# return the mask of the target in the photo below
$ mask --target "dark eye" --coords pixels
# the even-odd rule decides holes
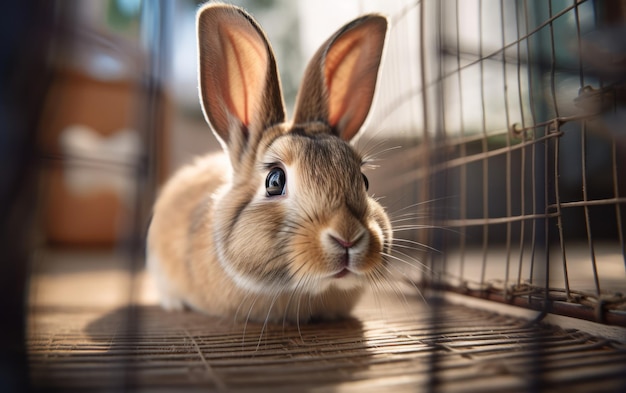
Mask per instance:
[[[366,192],[369,188],[369,181],[365,174],[362,174],[363,179],[365,186]]]
[[[286,177],[284,171],[280,168],[274,168],[270,170],[270,171],[266,179],[265,186],[266,186],[267,196],[273,196],[284,195],[286,181]]]

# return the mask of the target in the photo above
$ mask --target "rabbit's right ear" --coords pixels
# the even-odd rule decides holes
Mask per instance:
[[[215,132],[229,151],[233,164],[239,161],[240,156],[248,146],[257,143],[263,130],[270,126],[285,121],[285,112],[275,59],[270,45],[262,29],[246,12],[239,8],[224,4],[210,4],[200,9],[198,13],[199,74],[200,96],[205,116]]]

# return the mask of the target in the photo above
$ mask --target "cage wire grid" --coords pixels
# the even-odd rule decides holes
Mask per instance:
[[[623,384],[622,365],[626,357],[623,346],[574,330],[568,331],[547,325],[529,324],[527,320],[461,306],[442,307],[435,330],[430,312],[409,313],[405,310],[391,307],[382,315],[378,309],[366,308],[357,311],[358,318],[318,324],[284,327],[249,323],[245,328],[217,318],[209,319],[202,314],[177,312],[167,319],[156,305],[135,310],[139,324],[129,325],[127,320],[128,310],[120,309],[104,314],[97,308],[40,309],[39,328],[57,332],[54,336],[36,335],[30,338],[32,375],[36,387],[46,391],[81,391],[95,387],[106,390],[175,391],[270,391],[275,392],[316,391],[377,392],[381,391],[512,392],[537,391],[536,386],[551,391],[587,392],[592,391],[617,392]]]
[[[626,253],[624,247],[624,186],[623,175],[625,138],[622,125],[608,123],[621,115],[624,72],[613,69],[620,50],[605,41],[618,40],[619,25],[623,25],[622,3],[584,1],[512,2],[483,0],[472,3],[474,10],[465,1],[423,2],[422,13],[422,37],[428,37],[428,29],[436,30],[434,53],[422,53],[422,78],[424,110],[423,142],[432,153],[423,181],[436,205],[433,225],[444,230],[433,232],[432,244],[443,252],[430,258],[431,275],[424,275],[422,284],[538,310],[611,324],[625,326]],[[475,27],[462,19],[476,19]],[[591,65],[593,56],[604,56]],[[476,29],[468,39],[468,27]]]
[[[101,309],[68,308],[33,308],[28,346],[33,382],[41,390],[80,390],[90,387],[131,389],[208,388],[218,390],[251,391],[261,386],[276,391],[291,391],[295,387],[331,391],[342,383],[346,391],[375,391],[392,386],[399,391],[413,391],[417,385],[431,391],[528,391],[569,389],[573,391],[618,391],[626,385],[621,372],[625,354],[623,345],[581,333],[478,310],[438,303],[439,289],[606,324],[626,326],[625,300],[626,261],[623,205],[626,201],[624,176],[626,136],[613,122],[623,104],[623,71],[588,65],[585,50],[598,49],[591,33],[611,25],[603,1],[431,1],[412,1],[391,19],[398,23],[411,18],[420,47],[413,77],[421,88],[409,98],[419,125],[410,131],[421,155],[410,159],[420,166],[405,174],[411,183],[419,218],[426,216],[426,227],[440,227],[425,234],[407,231],[410,240],[424,242],[440,252],[421,253],[428,269],[417,282],[425,288],[435,290],[427,308],[416,307],[414,315],[392,307],[382,314],[368,309],[357,311],[357,319],[334,324],[274,328],[249,324],[244,330],[189,312],[165,318],[160,308],[129,306],[104,315]],[[135,171],[138,191],[125,247],[134,277],[142,272],[142,231],[156,178],[155,153],[163,148],[152,131],[160,114],[155,70],[150,70],[142,82],[145,89],[142,139],[147,150]],[[152,25],[152,56],[163,56],[161,30]],[[588,271],[582,284],[573,278],[573,269]],[[603,271],[608,255],[612,257],[610,277]],[[382,107],[398,98],[383,95],[379,101]],[[603,163],[595,169],[599,149]],[[135,292],[131,286],[127,296],[131,303]]]

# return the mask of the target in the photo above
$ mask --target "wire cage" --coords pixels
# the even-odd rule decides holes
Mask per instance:
[[[621,34],[625,21],[624,2],[562,1],[536,2],[444,2],[423,4],[424,15],[422,35],[430,29],[437,31],[433,39],[434,61],[423,57],[424,114],[424,142],[431,154],[424,176],[436,206],[433,225],[443,228],[431,240],[444,251],[430,259],[430,275],[424,278],[426,285],[435,285],[456,292],[608,324],[625,325],[626,260],[624,230],[626,143],[621,119],[623,115],[624,46]]]
[[[372,194],[381,195],[395,226],[393,261],[402,267],[400,279],[410,284],[391,288],[394,305],[385,310],[374,301],[359,310],[356,319],[300,326],[239,325],[195,313],[166,313],[155,305],[142,304],[144,235],[156,189],[168,171],[163,152],[168,149],[171,104],[165,75],[171,48],[173,1],[142,2],[138,31],[142,39],[139,46],[119,46],[115,38],[89,34],[89,25],[70,30],[59,13],[47,32],[61,62],[66,54],[54,46],[64,39],[101,50],[131,66],[131,83],[120,85],[132,95],[130,120],[138,138],[130,161],[100,154],[74,155],[40,143],[32,154],[45,180],[30,179],[43,184],[36,212],[45,217],[34,225],[37,236],[68,233],[47,227],[83,210],[78,203],[64,201],[65,217],[46,207],[55,183],[47,176],[60,168],[97,168],[99,175],[88,172],[87,179],[101,181],[102,174],[121,173],[131,190],[123,197],[124,211],[108,241],[106,251],[80,248],[66,253],[36,239],[30,280],[31,302],[26,310],[28,374],[36,391],[139,390],[286,391],[560,391],[624,391],[624,342],[535,322],[547,315],[574,316],[574,326],[586,319],[601,328],[626,329],[626,177],[626,102],[623,83],[626,78],[626,2],[619,0],[456,0],[354,1],[355,10],[388,12],[391,26],[375,104],[357,148],[380,150],[381,166],[369,174]],[[64,112],[57,110],[67,96],[52,94],[42,87],[50,102],[36,111],[46,121],[85,107],[83,94]],[[493,312],[498,302],[532,310],[536,321]],[[447,303],[449,297],[487,300],[486,310]],[[101,291],[116,304],[86,301]],[[121,102],[115,99],[105,105],[95,104],[99,111]],[[89,231],[81,228],[72,234],[83,240]],[[58,273],[55,266],[69,266],[69,273]],[[293,6],[292,1],[261,2]],[[45,291],[54,287],[66,297]]]

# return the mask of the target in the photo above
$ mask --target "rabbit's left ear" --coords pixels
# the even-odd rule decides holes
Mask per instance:
[[[353,138],[359,130],[367,117],[373,98],[387,30],[387,19],[380,15],[371,14],[359,18],[345,25],[320,47],[308,65],[297,99],[294,120],[295,124],[319,121],[327,123],[336,135],[347,141]]]

